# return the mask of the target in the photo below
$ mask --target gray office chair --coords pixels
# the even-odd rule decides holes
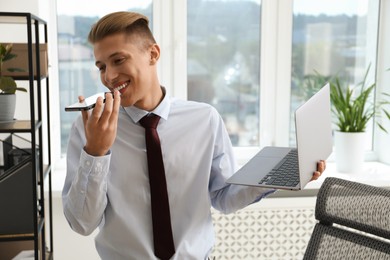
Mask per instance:
[[[364,260],[371,259],[390,259],[390,190],[336,178],[329,177],[325,179],[318,193],[315,211],[315,217],[319,221],[315,226],[304,256],[304,260],[327,259],[331,260],[342,259]]]

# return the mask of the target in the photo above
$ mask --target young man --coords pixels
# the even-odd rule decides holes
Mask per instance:
[[[101,259],[207,259],[214,243],[214,237],[210,206],[225,213],[233,212],[259,200],[275,190],[231,185],[224,183],[236,170],[232,147],[222,119],[213,107],[207,104],[171,99],[159,82],[156,66],[160,56],[160,50],[149,29],[147,17],[139,14],[128,12],[116,12],[101,18],[90,31],[89,40],[93,45],[96,64],[100,72],[101,81],[114,95],[107,94],[105,104],[100,97],[93,111],[84,113],[74,122],[70,136],[67,153],[67,175],[63,191],[64,213],[72,229],[81,234],[88,235],[98,227],[100,231],[96,238],[96,247]],[[153,113],[161,117],[157,129],[161,145],[170,212],[170,228],[173,238],[173,251],[160,255],[156,239],[159,234],[154,228],[152,216],[151,187],[149,180],[149,168],[154,168],[154,162],[148,165],[144,127],[140,123],[143,117]],[[317,179],[325,168],[325,164],[321,162],[312,179]]]

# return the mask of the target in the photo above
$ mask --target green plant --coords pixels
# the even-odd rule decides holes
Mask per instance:
[[[13,45],[11,44],[1,44],[0,42],[0,94],[15,94],[16,90],[26,92],[28,91],[24,88],[17,87],[17,85],[15,81],[12,77],[7,76],[3,76],[3,66],[4,62],[5,62],[12,59],[16,57],[16,55],[12,53],[12,49]],[[24,71],[18,68],[8,68],[10,69],[6,69],[11,72],[18,71]]]
[[[312,74],[306,75],[303,81],[300,85],[302,86],[298,94],[302,97],[307,99],[322,87],[328,81],[330,85],[330,97],[332,105],[332,113],[334,116],[335,124],[340,132],[365,132],[368,122],[372,119],[374,119],[379,128],[385,132],[388,133],[384,126],[375,119],[381,118],[381,111],[390,121],[390,114],[388,108],[390,105],[390,95],[387,93],[382,93],[381,99],[375,103],[372,97],[375,93],[376,82],[369,85],[367,83],[367,78],[370,67],[370,65],[365,73],[363,80],[354,87],[351,87],[346,80],[342,80],[338,75],[331,77],[325,77],[316,71]]]
[[[368,86],[366,81],[370,66],[369,66],[361,83],[359,83],[356,87],[352,88],[348,85],[344,86],[340,83],[340,79],[338,77],[334,77],[330,82],[330,96],[332,104],[332,112],[336,117],[336,124],[340,132],[365,132],[367,124],[371,119],[379,118],[382,111],[390,121],[390,114],[386,108],[390,103],[389,99],[390,95],[386,93],[382,93],[384,98],[375,103],[371,101],[370,97],[374,94],[376,83],[369,84]],[[387,130],[377,121],[375,121],[381,130],[387,133]]]

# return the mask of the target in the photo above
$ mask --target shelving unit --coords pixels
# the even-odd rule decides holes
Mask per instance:
[[[23,43],[27,45],[28,63],[28,75],[14,76],[17,81],[28,81],[29,103],[29,120],[15,120],[8,122],[0,122],[0,134],[2,141],[2,150],[3,164],[0,168],[0,259],[3,259],[1,253],[7,251],[11,258],[21,251],[33,250],[34,259],[53,259],[53,239],[52,202],[50,142],[49,75],[43,75],[41,69],[41,52],[42,44],[47,45],[48,40],[47,33],[47,22],[30,13],[18,13],[0,12],[0,26],[11,26],[15,25],[26,27],[27,40]],[[17,143],[22,143],[26,146],[19,147]],[[4,42],[2,38],[0,33],[0,42]]]

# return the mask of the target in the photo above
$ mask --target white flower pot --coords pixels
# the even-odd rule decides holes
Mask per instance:
[[[16,95],[14,94],[0,94],[0,121],[10,121],[14,119],[15,109],[16,99]]]
[[[337,172],[350,173],[359,173],[363,169],[364,157],[366,145],[366,132],[343,132],[335,131],[334,135],[336,166]]]

